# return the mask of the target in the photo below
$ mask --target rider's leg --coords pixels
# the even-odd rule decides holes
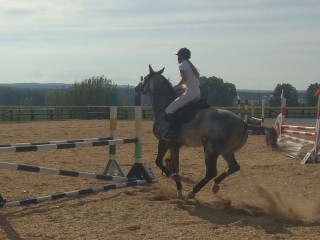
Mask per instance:
[[[166,114],[166,118],[167,120],[170,124],[169,128],[165,134],[164,133],[164,138],[171,140],[176,139],[179,137],[178,126],[178,120],[176,115],[175,112],[179,109],[184,106],[188,103],[200,97],[200,91],[196,88],[187,88],[187,90],[180,96],[171,103],[169,104],[165,110]]]
[[[166,139],[170,140],[174,140],[178,138],[179,137],[178,126],[178,120],[176,116],[176,113],[168,113],[170,114],[166,114],[166,119],[170,124],[168,129],[163,136]]]
[[[192,100],[199,99],[200,97],[200,91],[198,88],[194,88],[190,87],[192,88],[187,88],[185,92],[168,105],[165,110],[166,114],[171,114],[175,112],[179,109],[184,106],[188,103],[194,101]]]

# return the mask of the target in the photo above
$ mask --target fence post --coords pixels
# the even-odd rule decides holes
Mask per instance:
[[[35,110],[33,109],[31,109],[31,121],[34,121],[35,119]]]

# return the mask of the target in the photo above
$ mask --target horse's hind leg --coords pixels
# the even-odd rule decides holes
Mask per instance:
[[[217,160],[219,155],[220,154],[215,152],[209,151],[205,146],[205,157],[206,173],[205,177],[196,185],[193,188],[188,194],[187,198],[194,198],[196,193],[197,193],[210,181],[217,175]]]
[[[226,153],[222,154],[223,157],[226,161],[228,165],[228,170],[222,173],[214,179],[214,183],[212,187],[212,189],[213,193],[217,193],[219,190],[219,184],[226,178],[230,175],[240,170],[240,167],[237,162],[235,156],[234,152],[229,152],[231,153]]]

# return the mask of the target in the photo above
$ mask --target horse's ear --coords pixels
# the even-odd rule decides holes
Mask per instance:
[[[154,70],[152,68],[150,63],[149,66],[149,72],[150,74],[154,74]]]
[[[159,71],[158,74],[162,74],[164,71],[165,67]]]

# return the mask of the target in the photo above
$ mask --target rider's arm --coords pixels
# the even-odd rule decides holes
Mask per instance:
[[[173,89],[177,90],[181,88],[184,83],[185,85],[186,81],[186,75],[185,71],[181,70],[180,71],[181,79],[179,83],[173,87],[175,88]]]

